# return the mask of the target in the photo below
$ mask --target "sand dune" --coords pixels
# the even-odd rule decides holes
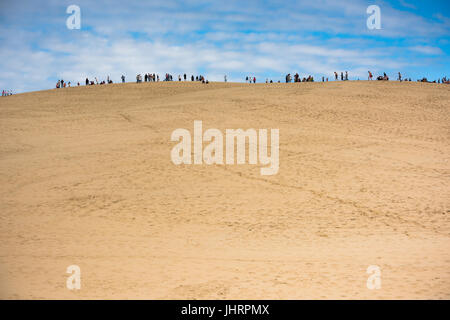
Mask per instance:
[[[450,298],[450,86],[423,83],[363,82],[297,83],[296,84],[152,83],[81,87],[27,93],[0,99],[0,238],[0,299],[62,298],[229,299],[307,299]],[[277,175],[262,177],[256,165],[174,165],[170,158],[172,131],[179,127],[192,130],[193,120],[202,120],[205,128],[280,128],[280,168]],[[75,264],[81,267],[82,288],[77,292],[66,289],[66,267]],[[381,270],[382,288],[375,291],[366,287],[368,265],[378,265]]]

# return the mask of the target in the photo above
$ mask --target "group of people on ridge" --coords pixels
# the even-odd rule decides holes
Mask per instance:
[[[300,82],[314,82],[314,78],[310,75],[307,77],[303,77],[302,80],[297,72],[294,76],[294,81],[295,83]],[[285,76],[286,83],[290,83],[292,80],[291,74],[290,73]]]
[[[147,82],[159,82],[160,80],[159,74],[155,74],[155,73],[151,74],[149,73],[144,75],[144,81]],[[208,80],[205,80],[204,76],[200,75],[194,78],[194,75],[191,75],[190,79],[192,80],[190,81],[200,81],[203,83],[209,83]],[[173,75],[166,73],[163,81],[174,81],[173,79]],[[184,78],[184,81],[188,81],[188,77],[187,74],[184,74],[183,77],[180,75],[178,75],[178,81],[182,81]],[[142,76],[143,75],[140,74],[136,75],[136,82],[138,83],[142,82]],[[125,82],[125,79],[123,75],[122,78],[122,82]]]
[[[248,76],[246,78],[246,82],[252,83],[256,83],[256,77]]]
[[[58,89],[59,88],[65,88],[66,86],[69,87],[71,86],[71,82],[66,82],[68,83],[64,82],[64,80],[62,79],[60,80],[58,80],[56,84],[56,88]]]
[[[13,94],[12,91],[4,90],[2,90],[2,97],[11,96]]]
[[[341,81],[345,81],[349,80],[348,76],[348,72],[346,70],[345,72],[345,76],[343,72],[340,73],[340,79]],[[338,81],[339,80],[339,76],[337,72],[335,70],[334,74],[335,78],[335,81]]]
[[[297,72],[293,78],[289,72],[285,77],[286,83],[295,82],[314,82],[314,77],[310,75],[306,77],[301,78]],[[195,76],[191,74],[190,79],[186,73],[182,75],[178,75],[178,81],[199,81],[203,83],[210,83],[201,75]],[[108,75],[107,79],[99,82],[95,76],[95,81],[88,78],[85,79],[85,85],[108,84],[112,84],[113,82]],[[160,78],[159,74],[151,73],[146,73],[144,76],[144,82],[159,82]],[[450,80],[446,77],[440,78],[438,80],[430,81],[425,77],[416,81],[420,82],[437,83],[450,84]],[[337,72],[334,72],[334,76],[336,81],[340,80],[343,81],[349,80],[348,70],[344,72],[340,72],[340,76]],[[71,86],[71,82],[65,82],[62,78],[56,82],[56,88],[65,88]],[[389,81],[389,76],[383,71],[383,75],[380,75],[375,79],[380,80]],[[256,83],[256,76],[246,76],[245,81],[251,83]],[[399,81],[412,81],[411,78],[403,78],[401,73],[399,71],[397,79]],[[172,74],[166,73],[163,81],[174,81]],[[136,82],[139,83],[143,80],[141,73],[136,76]],[[373,80],[374,76],[372,72],[368,70],[368,80]],[[8,96],[13,94],[11,92],[4,90],[2,92],[2,96]],[[121,75],[121,82],[125,84],[125,76]],[[322,82],[328,81],[328,77],[326,78],[322,76]],[[267,78],[265,82],[268,83],[273,83],[273,81]],[[225,74],[224,78],[224,82],[227,82],[227,77]],[[76,85],[80,86],[79,81]],[[280,83],[279,79],[277,83]]]

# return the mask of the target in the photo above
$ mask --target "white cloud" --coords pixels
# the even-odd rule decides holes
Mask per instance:
[[[399,0],[400,4],[404,7],[411,9],[416,9],[416,6],[407,2],[404,0]]]
[[[417,52],[424,54],[431,55],[438,55],[443,54],[443,52],[439,47],[425,46],[412,46],[414,47],[410,47],[409,50]]]

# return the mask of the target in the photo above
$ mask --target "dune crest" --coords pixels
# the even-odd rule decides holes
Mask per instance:
[[[0,181],[1,187],[0,222],[0,299],[60,298],[231,299],[301,299],[305,298],[356,299],[450,299],[450,109],[450,93],[448,86],[423,83],[348,82],[286,84],[190,83],[150,83],[80,87],[20,94],[0,99]],[[261,177],[259,165],[173,165],[170,155],[173,145],[171,134],[176,128],[191,128],[195,119],[224,132],[228,128],[279,128],[279,173]],[[66,268],[75,264],[81,268],[81,290],[68,290]],[[381,271],[381,289],[367,289],[368,266],[378,266]]]

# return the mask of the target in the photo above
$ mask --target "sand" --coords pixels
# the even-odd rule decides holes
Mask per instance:
[[[187,83],[151,83],[80,87],[20,94],[0,99],[0,299],[314,299],[450,299],[450,86],[424,83],[344,82],[287,84]],[[280,128],[280,168],[277,175],[261,177],[259,165],[173,165],[170,156],[172,131],[178,128],[193,130],[193,120],[202,120],[204,128],[233,129]],[[68,290],[66,267],[77,264],[81,269],[81,290]],[[382,288],[369,290],[366,285],[369,265],[380,266]]]

